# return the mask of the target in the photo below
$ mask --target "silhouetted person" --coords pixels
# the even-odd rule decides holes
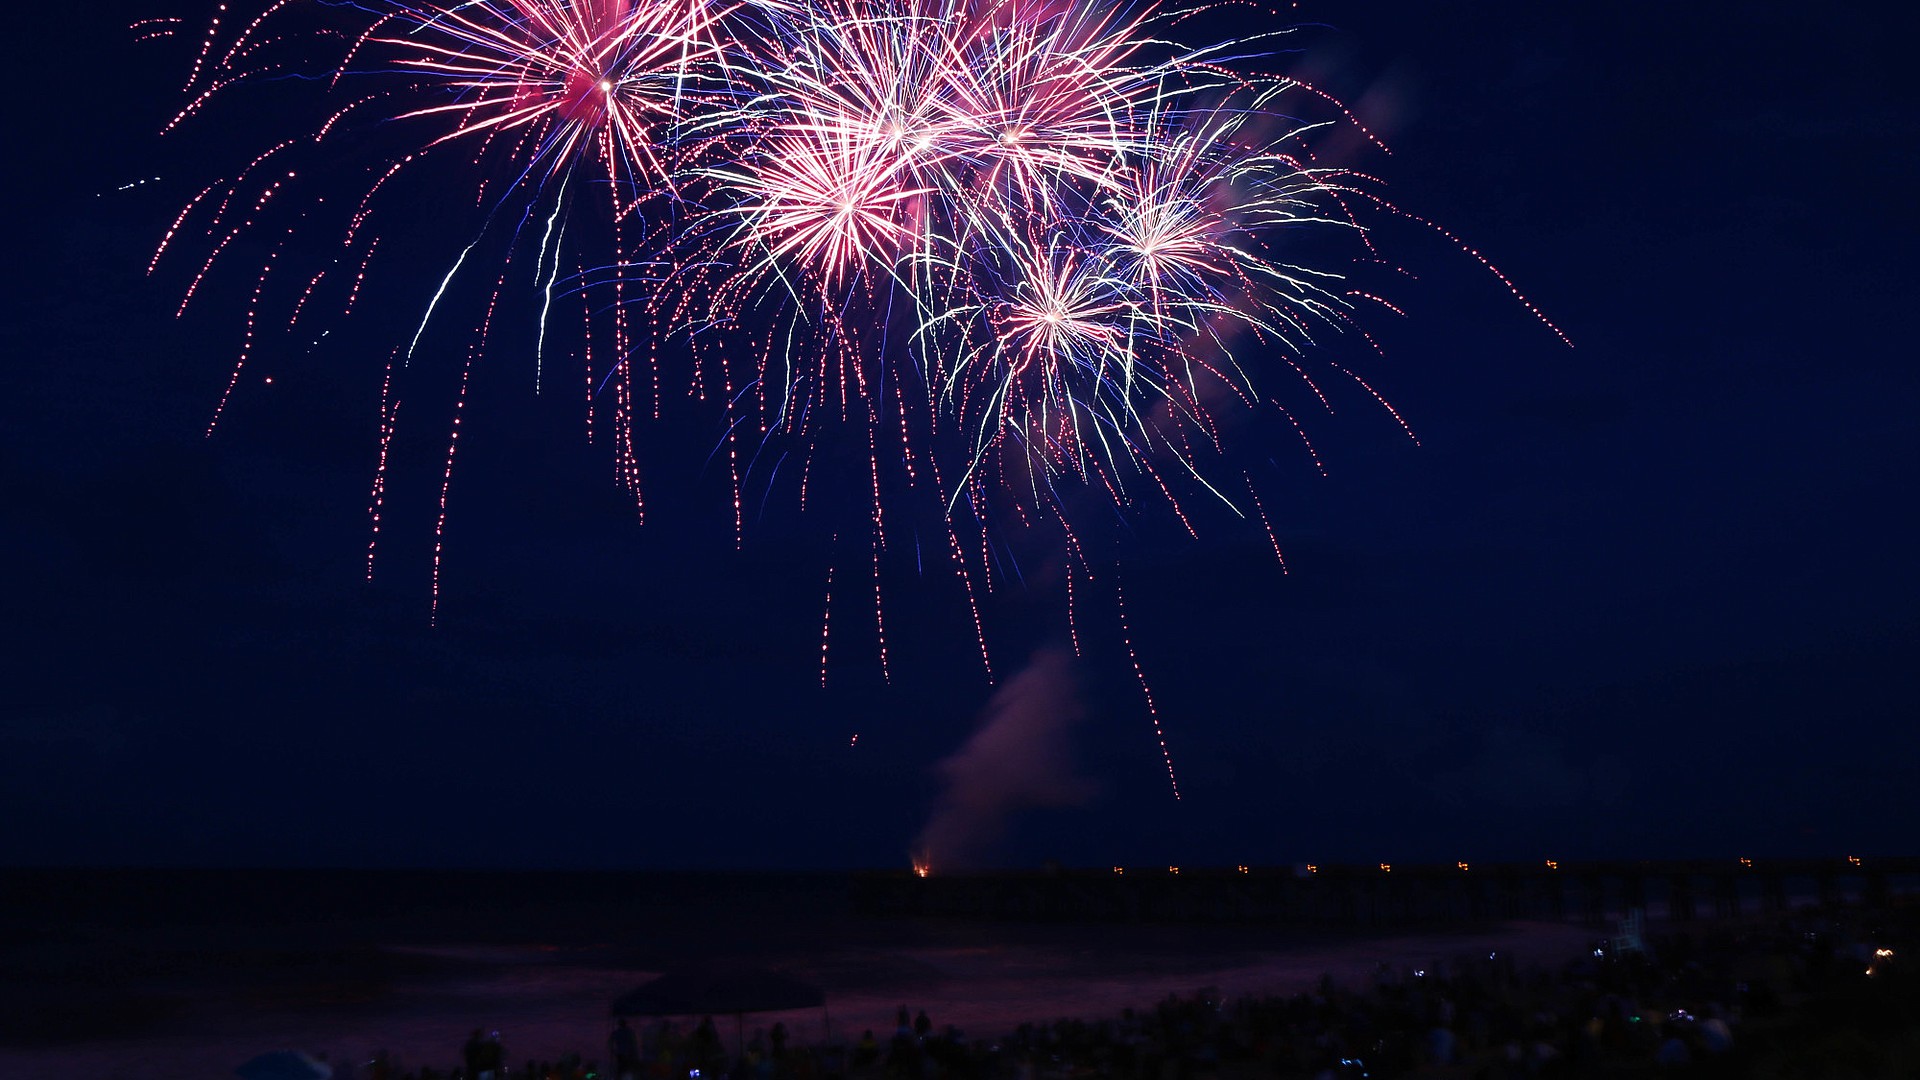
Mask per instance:
[[[704,1069],[713,1066],[721,1057],[723,1053],[721,1042],[711,1015],[702,1018],[689,1040],[689,1055],[696,1066]]]
[[[909,1027],[901,1027],[893,1037],[885,1064],[885,1071],[889,1077],[914,1078],[922,1075],[921,1060],[918,1047]]]
[[[504,1049],[500,1041],[498,1031],[494,1031],[488,1038],[480,1042],[477,1069],[470,1074],[475,1080],[499,1080],[504,1069],[505,1059]]]
[[[608,1051],[613,1063],[614,1074],[617,1080],[625,1080],[638,1074],[640,1051],[639,1041],[635,1033],[629,1026],[626,1019],[622,1016],[608,1038]]]
[[[484,1052],[484,1041],[482,1029],[474,1029],[463,1047],[462,1056],[466,1076],[470,1078],[478,1077]]]
[[[864,1068],[872,1066],[879,1058],[879,1046],[871,1028],[864,1030],[862,1037],[856,1045],[852,1057],[852,1063],[855,1068]]]
[[[924,1008],[919,1010],[913,1021],[913,1031],[916,1036],[922,1039],[926,1038],[932,1029],[932,1023]]]

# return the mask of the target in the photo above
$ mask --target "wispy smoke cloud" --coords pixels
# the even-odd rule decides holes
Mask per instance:
[[[980,726],[958,751],[935,766],[946,784],[932,816],[916,842],[916,856],[942,869],[988,864],[1013,818],[1022,809],[1079,805],[1092,796],[1095,786],[1075,773],[1071,744],[1071,731],[1084,717],[1068,653],[1051,647],[1038,651],[1027,667],[996,693],[982,715]]]

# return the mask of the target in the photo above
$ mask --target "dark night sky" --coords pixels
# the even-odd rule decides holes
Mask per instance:
[[[1008,865],[1561,858],[1907,851],[1920,809],[1911,763],[1920,747],[1915,548],[1920,382],[1912,344],[1920,111],[1901,32],[1861,13],[1769,4],[1327,3],[1302,11],[1334,25],[1298,63],[1389,137],[1395,156],[1371,162],[1398,202],[1447,225],[1493,257],[1579,344],[1565,350],[1474,264],[1415,227],[1392,233],[1406,279],[1365,371],[1422,435],[1417,448],[1381,413],[1354,401],[1313,428],[1330,476],[1319,478],[1288,433],[1273,433],[1270,506],[1292,573],[1280,576],[1257,529],[1207,529],[1197,544],[1143,524],[1126,543],[1130,608],[1187,798],[1174,804],[1118,636],[1102,625],[1072,673],[1084,718],[1053,747],[1064,803],[1021,813],[991,857]],[[429,628],[427,566],[445,403],[427,400],[395,480],[388,556],[374,585],[360,580],[381,368],[400,321],[341,324],[341,347],[258,361],[276,385],[249,383],[219,436],[200,437],[236,345],[246,290],[234,285],[176,323],[177,281],[142,276],[154,239],[209,173],[190,147],[152,138],[178,80],[179,50],[129,44],[130,4],[30,9],[15,45],[5,326],[0,388],[0,586],[8,633],[0,680],[0,863],[769,867],[899,865],[937,801],[936,763],[964,743],[990,698],[951,582],[889,569],[892,686],[851,618],[826,692],[815,674],[825,551],[774,517],[734,555],[698,436],[652,446],[659,508],[636,529],[567,395],[533,396],[525,361],[506,357],[480,370],[454,493],[441,627]],[[1038,580],[987,605],[1003,671],[1054,637],[1051,587]]]

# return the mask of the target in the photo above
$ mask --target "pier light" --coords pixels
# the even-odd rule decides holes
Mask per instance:
[[[1459,870],[1464,871],[1470,870],[1470,864],[1465,861],[1460,861],[1456,864]]]
[[[1752,859],[1745,857],[1739,859],[1740,864],[1745,868],[1751,868],[1752,864]]]
[[[1848,862],[1852,865],[1858,867],[1863,863],[1859,856],[1848,856]]]
[[[1391,873],[1392,868],[1391,864],[1385,862],[1379,863],[1379,869],[1383,872]]]
[[[1170,875],[1177,875],[1181,872],[1179,866],[1175,865],[1171,865],[1167,868]]]
[[[1111,868],[1114,875],[1124,875],[1124,867],[1116,865]]]
[[[1250,867],[1244,863],[1237,866],[1238,872],[1242,874],[1250,874]]]
[[[1545,860],[1546,868],[1551,871],[1557,870],[1559,867],[1557,860],[1549,859]]]

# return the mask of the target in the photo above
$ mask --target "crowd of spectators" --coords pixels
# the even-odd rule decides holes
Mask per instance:
[[[1030,1023],[996,1038],[979,1038],[901,1008],[894,1031],[825,1046],[791,1044],[780,1024],[729,1046],[708,1018],[689,1028],[657,1020],[636,1031],[621,1023],[609,1038],[605,1067],[578,1057],[511,1068],[409,1071],[414,1080],[720,1080],[919,1080],[1132,1078],[1136,1080],[1235,1080],[1242,1077],[1358,1078],[1441,1077],[1478,1080],[1659,1075],[1703,1077],[1920,1076],[1920,981],[1904,958],[1920,941],[1920,906],[1809,909],[1764,920],[1607,940],[1555,969],[1523,968],[1501,953],[1474,955],[1427,969],[1380,968],[1367,986],[1341,986],[1325,976],[1310,993],[1229,1000],[1207,989],[1115,1017]],[[392,1068],[376,1060],[358,1074],[368,1080],[402,1080]]]

